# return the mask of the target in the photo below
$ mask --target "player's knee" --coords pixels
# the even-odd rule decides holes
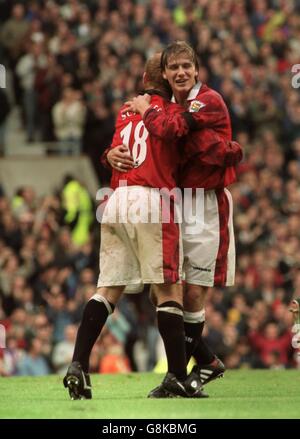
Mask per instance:
[[[183,298],[184,308],[190,311],[198,311],[204,308],[206,295],[208,290],[208,288],[196,285],[188,285],[187,287]]]
[[[189,286],[186,290],[184,297],[184,300],[189,303],[199,302],[202,301],[203,297],[201,287],[195,286]]]
[[[162,303],[166,301],[174,301],[182,305],[182,299],[183,301],[182,294],[182,286],[178,284],[154,284],[156,285],[152,285],[152,290],[157,300],[156,305],[160,305]]]
[[[97,294],[101,295],[103,297],[107,300],[115,305],[117,303],[125,288],[125,286],[114,286],[112,287],[103,287],[97,288]]]

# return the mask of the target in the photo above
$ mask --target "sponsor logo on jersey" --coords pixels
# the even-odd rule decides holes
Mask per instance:
[[[189,112],[197,112],[202,108],[206,106],[207,105],[202,102],[197,100],[193,100],[195,101],[192,101],[189,108]]]

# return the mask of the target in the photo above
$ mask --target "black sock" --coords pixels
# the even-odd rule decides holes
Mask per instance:
[[[210,364],[215,358],[215,356],[206,343],[203,339],[202,335],[203,329],[205,322],[201,322],[200,337],[197,345],[192,355],[193,355],[196,361],[198,366],[201,366]]]
[[[201,334],[202,332],[203,326],[201,322],[192,323],[184,321],[185,336],[186,358],[186,360],[188,365],[189,361],[193,354],[201,338]]]
[[[104,302],[91,299],[86,305],[83,314],[82,320],[78,330],[74,352],[72,361],[79,361],[85,373],[87,373],[89,369],[89,359],[91,351],[106,321],[109,314],[108,308]],[[111,307],[111,313],[114,309],[114,305],[109,302],[106,303]]]
[[[168,364],[168,371],[174,374],[179,380],[183,380],[187,377],[186,370],[185,335],[184,333],[183,310],[182,306],[178,303],[174,301],[168,301],[158,306],[157,310],[158,328],[164,343]]]

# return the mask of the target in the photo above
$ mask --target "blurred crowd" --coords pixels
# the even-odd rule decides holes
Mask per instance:
[[[291,345],[292,315],[289,311],[289,302],[300,295],[300,93],[292,84],[292,66],[300,63],[300,0],[143,0],[31,1],[17,2],[1,0],[0,62],[10,67],[16,105],[21,106],[28,142],[40,138],[46,141],[56,140],[64,153],[84,153],[90,155],[101,184],[109,179],[108,171],[101,167],[99,157],[111,141],[116,113],[122,102],[142,89],[141,81],[145,59],[175,39],[187,40],[195,47],[200,58],[200,79],[222,94],[230,111],[234,136],[244,147],[245,157],[238,170],[238,182],[230,188],[233,196],[237,254],[236,285],[226,290],[212,289],[207,310],[206,340],[229,368],[251,367],[280,368],[300,367],[299,357]],[[0,355],[0,375],[61,373],[70,360],[83,305],[94,292],[97,279],[99,238],[93,202],[85,198],[85,213],[78,206],[69,212],[65,187],[71,183],[81,186],[82,194],[86,192],[81,182],[66,181],[56,194],[38,199],[30,187],[21,188],[13,199],[8,199],[2,192],[0,200],[0,322],[6,327],[7,347]],[[154,313],[146,289],[143,294],[124,297],[93,352],[91,371],[110,372],[152,369],[158,360],[159,342]],[[0,145],[9,108],[3,104],[0,108]],[[82,230],[78,225],[80,217],[88,211]],[[0,100],[5,102],[5,92],[0,89]]]

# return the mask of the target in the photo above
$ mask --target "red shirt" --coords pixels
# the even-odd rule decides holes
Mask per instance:
[[[124,144],[129,147],[132,156],[136,164],[134,168],[125,173],[120,172],[113,169],[111,183],[111,187],[114,189],[119,186],[119,180],[126,180],[128,185],[135,185],[152,187],[157,188],[166,188],[171,189],[178,186],[178,176],[180,160],[180,154],[177,141],[168,143],[163,139],[150,135],[144,124],[142,117],[138,114],[127,112],[122,115],[122,108],[118,115],[115,128],[115,132],[111,147],[115,147],[121,144]],[[158,113],[164,110],[166,102],[163,97],[155,94],[151,98],[151,106]]]
[[[221,96],[215,91],[198,82],[191,91],[188,98],[189,105],[188,112],[178,105],[170,103],[165,105],[165,111],[158,111],[152,107],[146,111],[143,118],[148,131],[152,134],[170,143],[176,139],[181,138],[186,140],[185,151],[180,174],[180,186],[187,188],[200,188],[211,189],[222,188],[236,181],[235,165],[242,159],[242,150],[239,144],[231,141],[231,125],[228,110]],[[188,138],[184,138],[188,133]]]
[[[291,348],[291,342],[292,338],[291,331],[287,330],[283,334],[279,336],[275,339],[266,338],[264,334],[256,331],[252,331],[249,335],[249,340],[252,347],[257,350],[264,364],[268,366],[268,359],[271,354],[277,353],[280,364],[287,365],[288,363],[288,355]]]

